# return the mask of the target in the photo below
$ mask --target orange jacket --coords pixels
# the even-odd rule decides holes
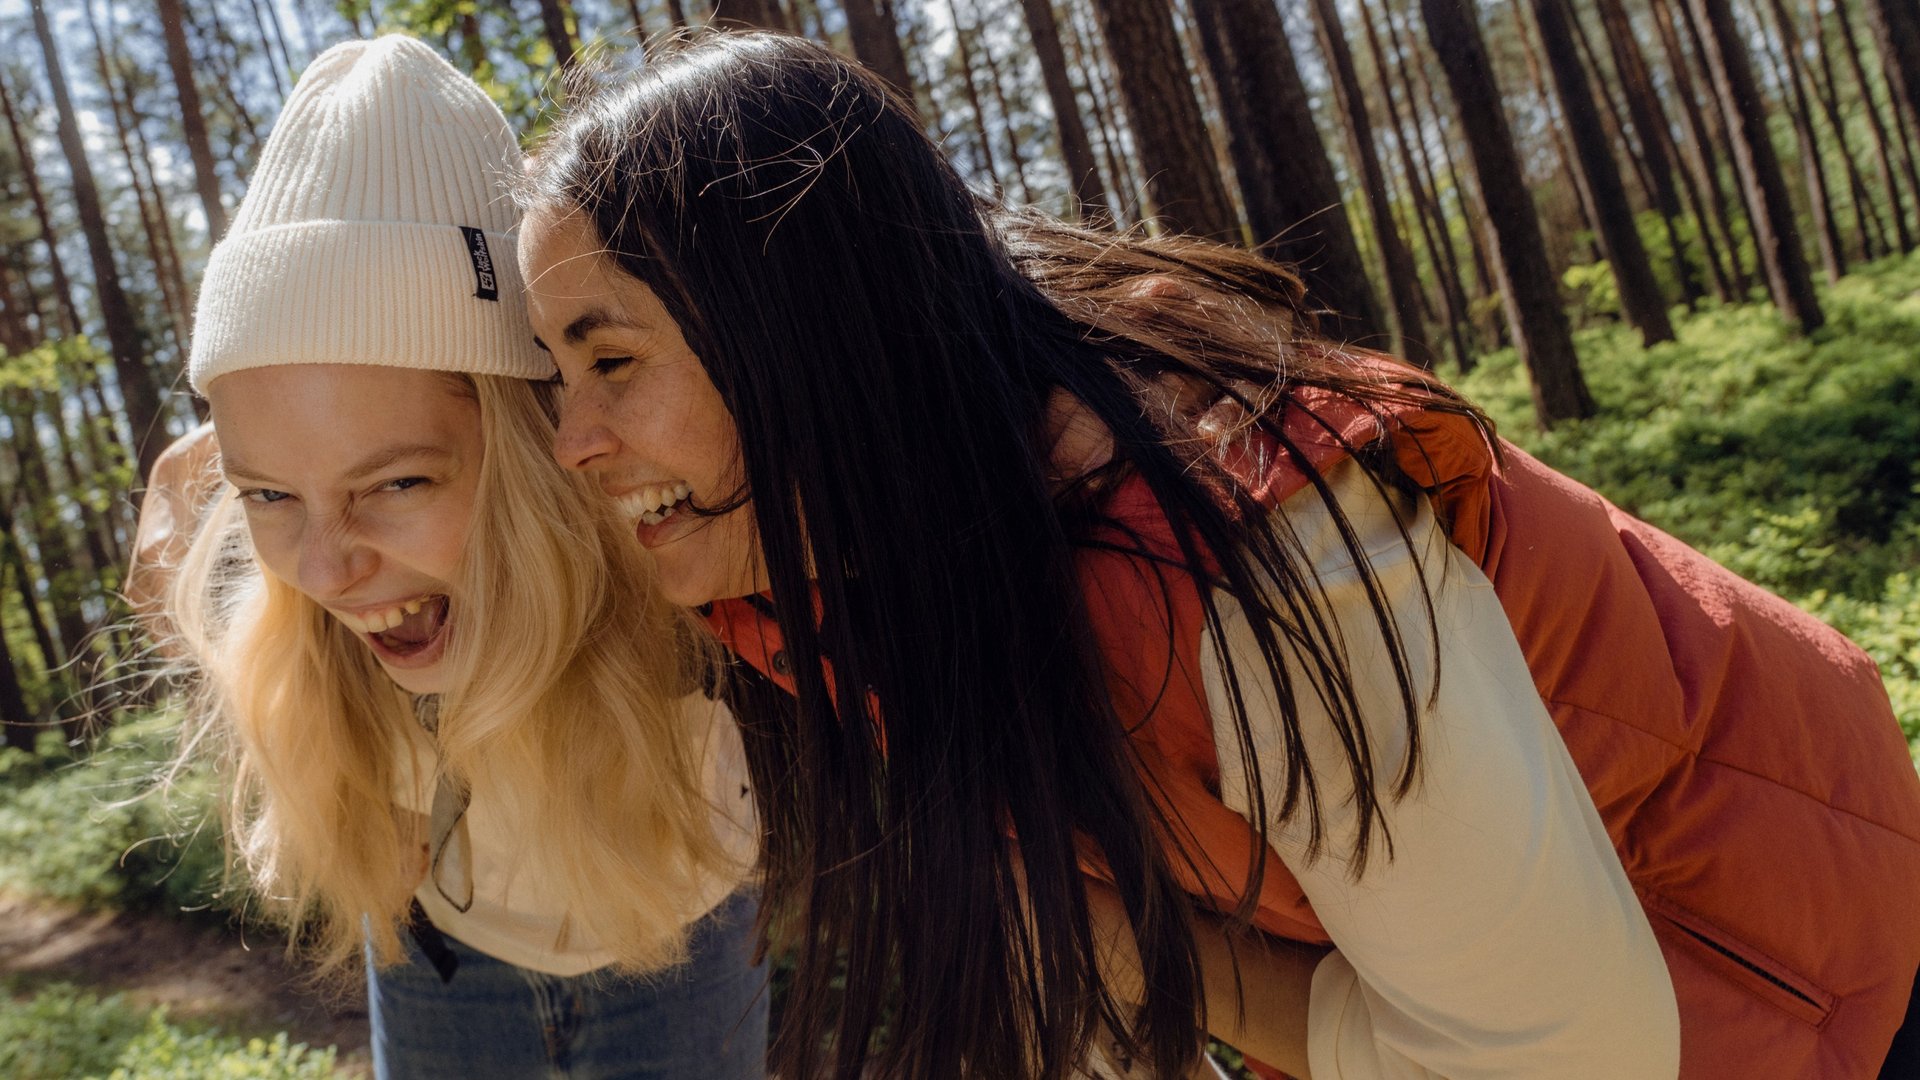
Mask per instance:
[[[1844,637],[1508,445],[1499,463],[1476,427],[1464,418],[1410,411],[1392,416],[1388,433],[1400,467],[1428,490],[1452,538],[1492,580],[1541,695],[1580,770],[1667,958],[1680,1011],[1682,1078],[1873,1077],[1903,1016],[1920,956],[1920,922],[1910,912],[1920,892],[1920,783],[1872,662]],[[1108,666],[1112,691],[1153,789],[1206,852],[1213,880],[1186,880],[1190,892],[1229,907],[1259,840],[1252,827],[1220,800],[1212,717],[1200,678],[1201,600],[1180,574],[1141,574],[1138,555],[1089,547],[1079,561],[1085,596]],[[1327,944],[1328,938],[1288,868],[1268,849],[1255,926],[1286,937]],[[743,600],[714,604],[711,625],[738,654],[783,684],[777,625]],[[1175,550],[1167,520],[1137,477],[1114,492],[1107,512],[1163,555]],[[1374,416],[1332,399],[1311,399],[1311,409],[1357,445],[1379,433]],[[1244,480],[1266,505],[1277,506],[1307,482],[1283,460]],[[1294,442],[1323,471],[1345,453],[1308,421],[1289,425]]]

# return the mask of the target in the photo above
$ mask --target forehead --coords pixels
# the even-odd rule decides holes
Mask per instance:
[[[605,295],[616,283],[617,275],[594,228],[581,212],[548,209],[532,211],[523,222],[518,253],[531,302],[553,305]]]
[[[211,382],[207,395],[225,457],[252,465],[324,469],[329,463],[366,456],[368,450],[403,443],[458,453],[476,452],[480,444],[480,412],[471,388],[447,372],[353,364],[288,364],[234,371]]]

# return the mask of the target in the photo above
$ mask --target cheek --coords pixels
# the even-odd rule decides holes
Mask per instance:
[[[267,520],[264,514],[250,511],[246,517],[252,547],[257,561],[265,571],[289,585],[298,588],[299,544],[296,530],[286,523]]]

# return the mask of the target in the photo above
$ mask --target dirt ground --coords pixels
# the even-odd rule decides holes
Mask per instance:
[[[285,1030],[293,1041],[338,1048],[340,1064],[350,1076],[370,1076],[367,1020],[363,994],[323,993],[302,984],[301,973],[283,957],[281,939],[257,932],[243,933],[231,926],[147,914],[81,911],[37,900],[0,895],[0,972],[27,978],[66,981],[106,994],[119,992],[140,1005],[168,1005],[170,1017],[207,1019],[233,1035],[266,1035]]]

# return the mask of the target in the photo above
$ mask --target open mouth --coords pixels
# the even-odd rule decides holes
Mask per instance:
[[[383,610],[355,614],[335,613],[346,625],[367,637],[379,653],[388,658],[405,659],[420,656],[440,643],[448,623],[449,599],[444,595],[430,595],[416,598]]]
[[[658,525],[672,517],[679,505],[687,499],[692,491],[690,485],[682,480],[648,485],[619,497],[618,501],[624,514],[630,519],[645,525]]]

